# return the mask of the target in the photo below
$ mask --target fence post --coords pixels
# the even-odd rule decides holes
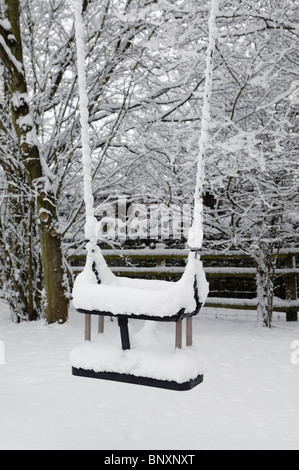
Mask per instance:
[[[284,277],[285,286],[286,300],[290,301],[297,300],[297,278],[295,273],[291,273]],[[296,307],[290,307],[286,309],[286,319],[289,323],[289,321],[298,321],[298,312]],[[286,266],[291,269],[296,267],[296,258],[291,255],[286,258]]]

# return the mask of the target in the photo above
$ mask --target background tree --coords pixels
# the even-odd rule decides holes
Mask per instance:
[[[261,321],[270,327],[272,315],[276,261],[280,250],[296,240],[298,225],[295,220],[295,212],[298,207],[298,166],[296,154],[298,150],[298,135],[295,130],[297,117],[294,107],[294,99],[298,90],[298,29],[294,21],[298,16],[298,3],[291,1],[256,2],[246,1],[235,8],[234,4],[225,1],[219,20],[222,24],[222,38],[218,46],[220,66],[218,70],[218,87],[215,93],[215,108],[217,128],[215,132],[213,148],[208,165],[210,189],[216,195],[217,203],[215,210],[210,212],[209,225],[219,233],[218,244],[230,248],[238,248],[251,255],[257,265],[258,309]]]
[[[33,218],[38,222],[38,227],[41,251],[41,263],[43,270],[43,277],[45,288],[45,312],[48,323],[57,321],[64,322],[67,317],[67,300],[65,295],[64,274],[60,237],[57,231],[56,199],[47,164],[40,152],[34,119],[30,111],[29,97],[23,59],[23,51],[20,26],[20,6],[18,0],[6,0],[2,8],[3,18],[0,25],[1,40],[0,45],[0,57],[5,69],[5,90],[10,102],[10,116],[12,124],[11,128],[14,134],[14,153],[13,158],[17,160],[25,175],[26,179],[27,192],[30,196],[31,204],[35,204],[35,212],[33,216],[33,209],[29,210],[29,216],[26,220],[33,223]],[[29,253],[29,283],[33,284],[33,275],[31,271],[34,265],[31,259],[32,246],[28,245]],[[32,311],[27,313],[33,318],[37,315]],[[28,232],[32,234],[32,226],[28,226]],[[32,304],[32,298],[28,301]],[[35,309],[33,305],[29,308]]]

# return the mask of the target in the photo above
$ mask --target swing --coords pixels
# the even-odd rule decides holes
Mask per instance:
[[[82,0],[74,0],[80,107],[80,119],[82,131],[82,157],[84,181],[84,197],[86,213],[85,236],[87,243],[87,258],[84,271],[77,276],[73,290],[73,304],[77,311],[85,315],[85,342],[74,349],[71,353],[72,374],[78,376],[83,376],[176,390],[190,390],[203,381],[204,363],[192,343],[192,317],[198,314],[208,294],[208,285],[199,255],[203,237],[202,224],[202,190],[204,179],[204,156],[208,140],[208,130],[212,84],[213,54],[217,34],[216,19],[218,0],[212,0],[209,24],[209,41],[205,77],[205,90],[201,133],[199,141],[199,151],[197,177],[194,200],[194,217],[188,240],[190,252],[184,272],[180,280],[175,282],[133,279],[115,276],[107,265],[98,245],[96,233],[97,221],[94,215],[94,203],[91,186],[91,152],[88,134],[88,100],[86,86],[84,32],[82,16]],[[104,317],[117,317],[120,330],[121,347],[113,343],[104,335],[99,335],[97,341],[91,341],[91,319],[93,315],[99,318],[99,333],[104,333]],[[176,326],[176,345],[175,351],[152,337],[152,322],[174,322]],[[147,320],[132,350],[130,340],[128,324],[129,319]],[[186,317],[186,348],[182,350],[182,322]]]

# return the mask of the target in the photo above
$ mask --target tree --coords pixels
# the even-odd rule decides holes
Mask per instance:
[[[65,283],[62,252],[61,247],[61,238],[57,230],[56,198],[51,174],[43,157],[40,152],[36,130],[36,125],[30,110],[30,101],[25,73],[23,58],[23,51],[20,26],[20,9],[19,0],[6,0],[2,8],[5,15],[0,24],[0,58],[6,70],[5,84],[7,93],[10,98],[10,111],[13,128],[17,141],[14,158],[18,161],[26,176],[27,193],[30,194],[31,204],[35,204],[34,218],[38,221],[38,228],[41,251],[41,263],[43,271],[43,277],[45,288],[45,311],[47,323],[64,322],[67,318],[68,302],[65,295]],[[29,233],[33,228],[33,210],[30,211],[32,225],[28,227]],[[31,240],[30,249],[34,250]]]
[[[246,1],[235,10],[233,4],[225,2],[220,20],[222,24],[223,41],[219,41],[218,50],[220,62],[218,88],[215,93],[219,98],[214,104],[218,126],[214,136],[213,152],[208,160],[210,189],[216,196],[217,203],[207,222],[222,235],[218,239],[219,245],[241,249],[252,257],[257,267],[258,311],[261,323],[271,327],[276,261],[280,250],[294,242],[296,238],[295,207],[298,207],[298,177],[294,170],[297,166],[295,153],[298,146],[298,137],[295,131],[296,115],[293,108],[294,95],[298,89],[298,35],[296,25],[291,19],[299,15],[297,2],[290,1],[287,6],[281,2],[256,2]]]

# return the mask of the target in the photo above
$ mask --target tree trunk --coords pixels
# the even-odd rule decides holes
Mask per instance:
[[[272,326],[273,304],[274,288],[274,281],[273,283],[274,275],[272,272],[273,266],[270,258],[268,261],[263,259],[263,254],[260,254],[256,261],[258,262],[257,269],[257,275],[256,279],[257,285],[257,303],[258,323],[269,328],[273,327]]]
[[[37,203],[36,207],[39,226],[39,234],[41,249],[41,261],[45,286],[46,298],[45,314],[48,323],[66,321],[68,313],[68,303],[65,293],[63,259],[60,235],[56,232],[57,220],[55,198],[52,187],[48,177],[42,169],[46,166],[41,164],[41,156],[39,150],[35,126],[31,116],[28,102],[27,87],[23,62],[23,56],[20,26],[20,11],[19,0],[5,0],[7,18],[11,26],[11,31],[0,25],[0,33],[5,43],[5,48],[0,42],[0,57],[8,73],[8,83],[11,99],[11,114],[14,127],[18,139],[20,159],[24,167],[29,188],[36,199]]]
[[[285,276],[284,282],[285,281],[286,300],[293,301],[297,300],[297,281],[294,273],[293,275]],[[294,321],[298,321],[298,309],[295,307],[291,307],[287,309],[286,316],[286,320],[289,322]],[[296,265],[295,260],[293,264],[293,258],[294,257],[290,256],[286,259],[286,266],[291,269],[296,267]]]
[[[267,318],[267,309],[266,305],[267,299],[265,288],[265,274],[263,270],[259,265],[257,268],[256,285],[257,283],[257,310],[258,324],[263,326],[266,324]]]
[[[43,272],[46,294],[46,300],[45,313],[48,324],[56,322],[63,323],[67,320],[68,314],[68,302],[65,295],[66,288],[65,281],[65,275],[63,267],[63,256],[61,246],[61,237],[53,227],[54,218],[50,211],[49,203],[46,213],[45,206],[39,200],[38,207],[40,216],[39,231],[41,248]]]

